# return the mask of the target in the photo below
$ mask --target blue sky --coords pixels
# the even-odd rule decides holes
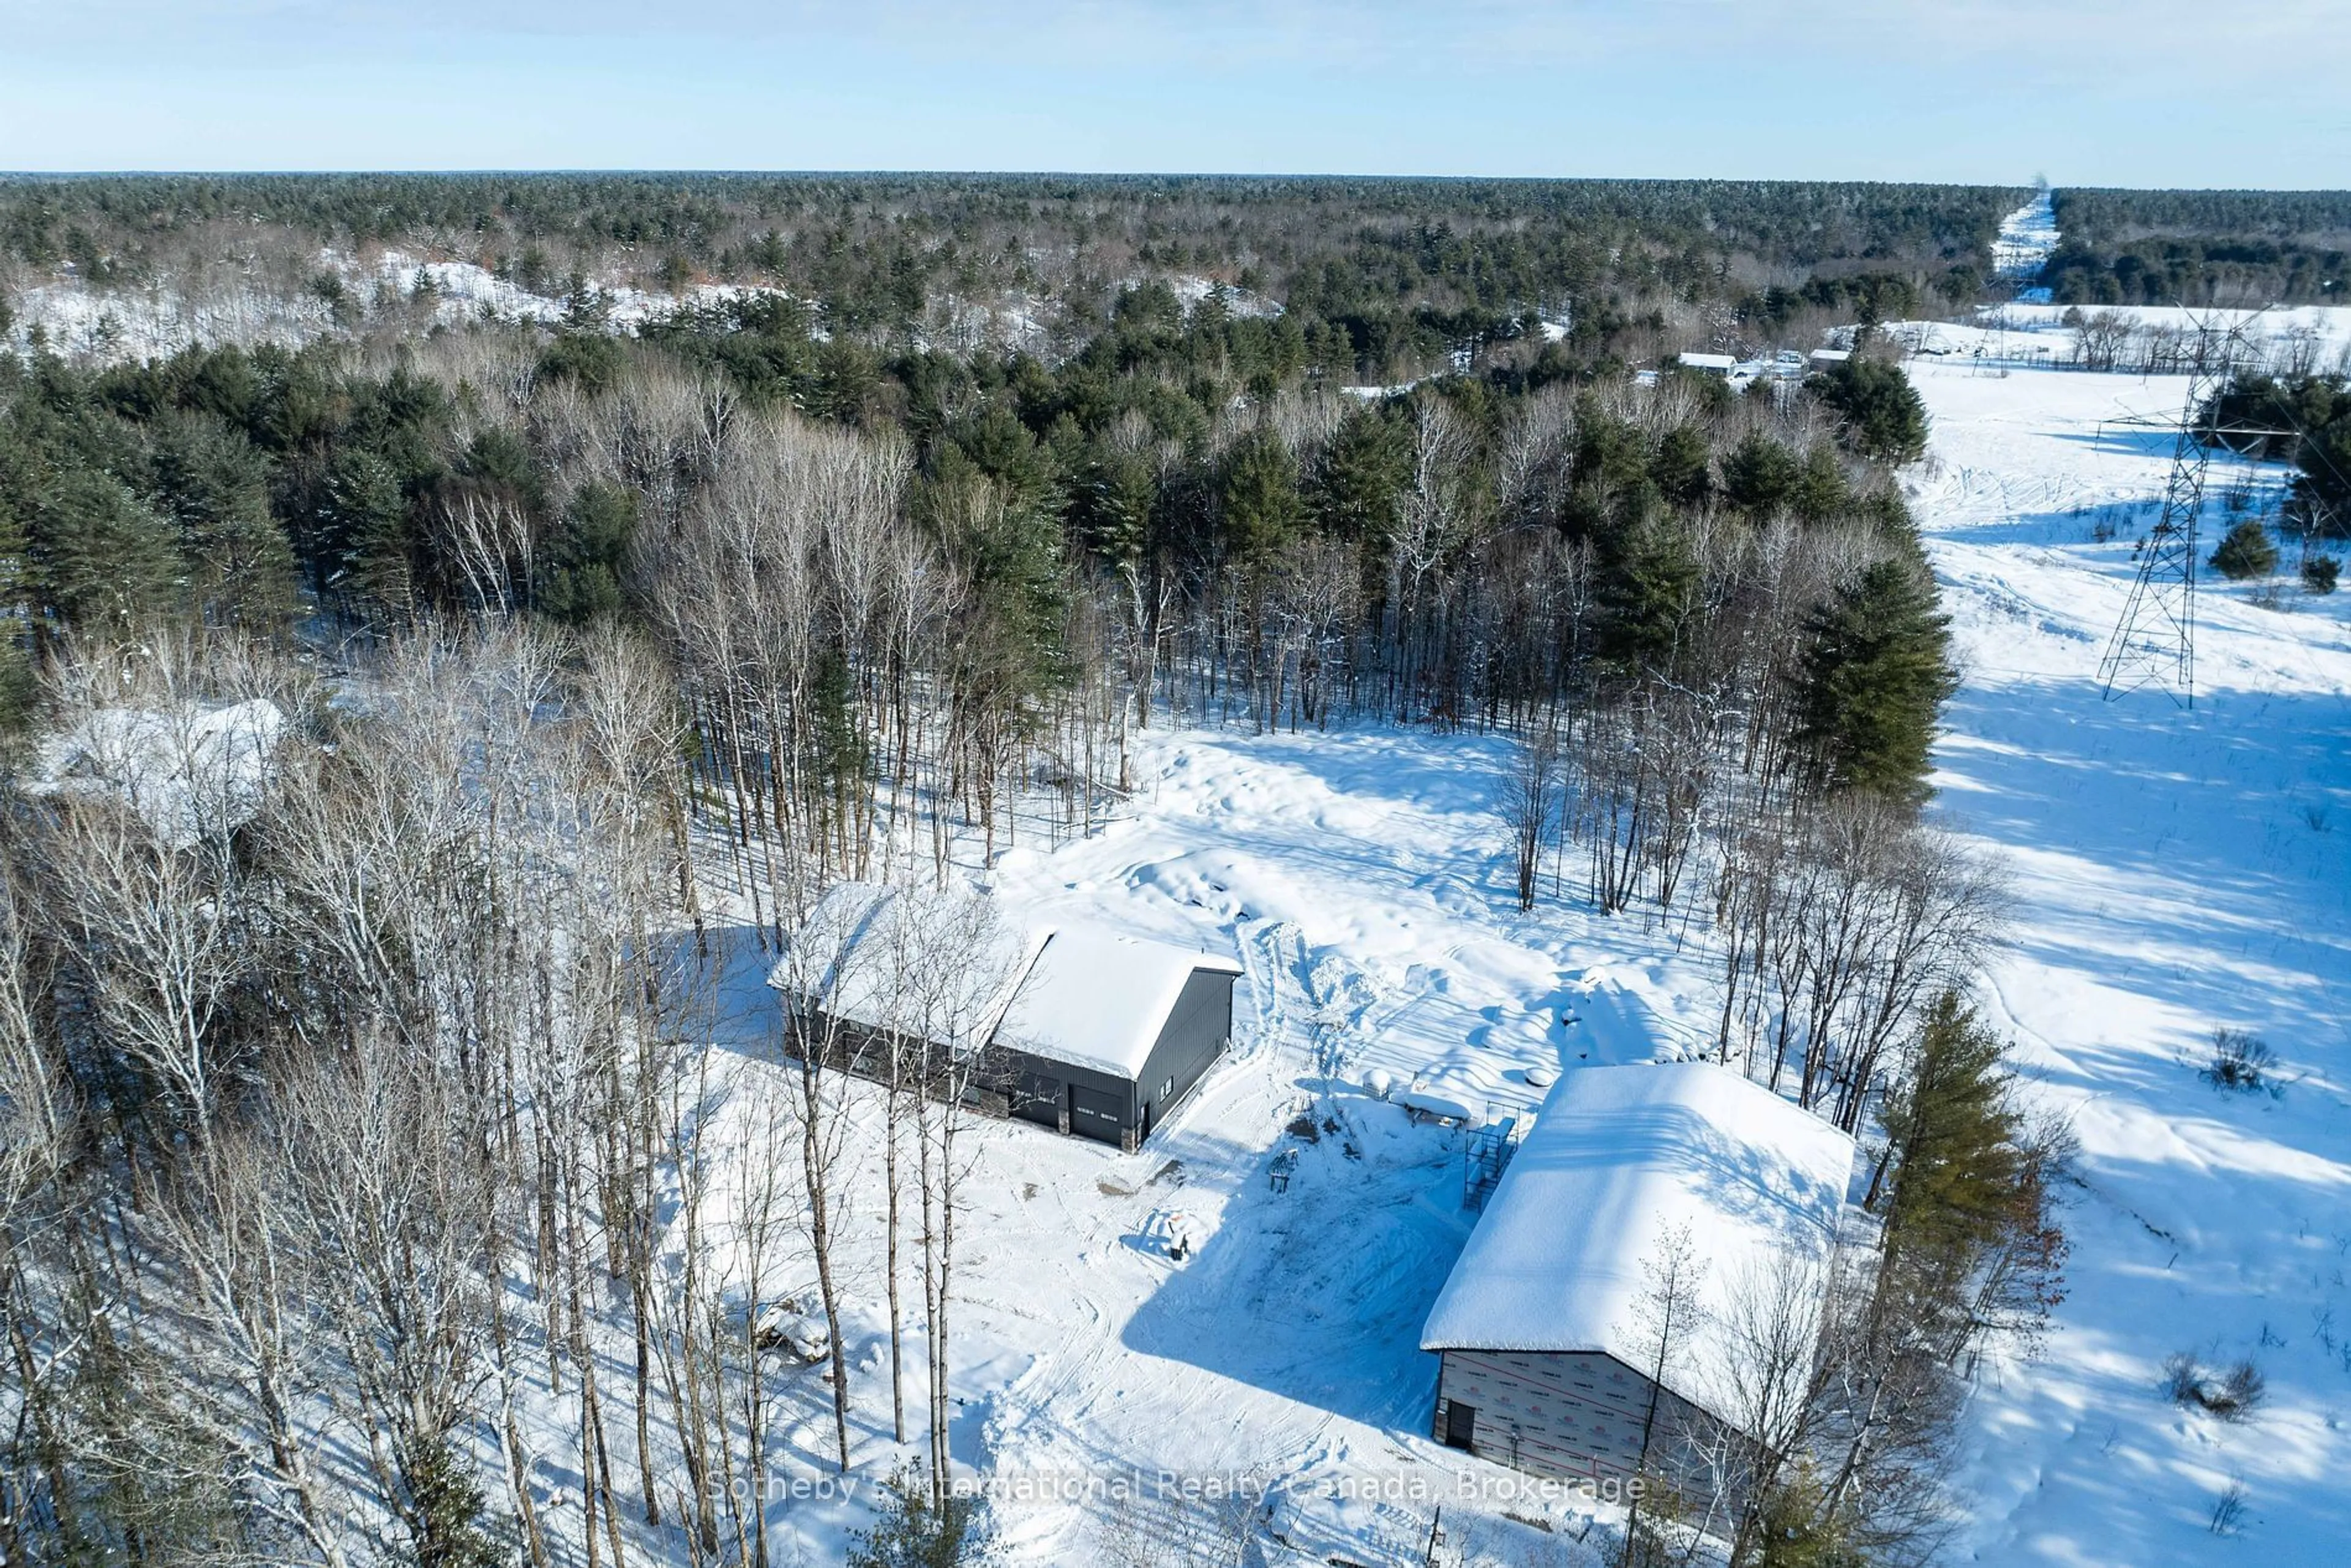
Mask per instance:
[[[1013,169],[1923,179],[2159,185],[2351,186],[2351,3],[2343,0],[1054,0],[976,6],[929,0],[702,0],[673,7],[635,0],[0,0],[0,169],[539,168]]]

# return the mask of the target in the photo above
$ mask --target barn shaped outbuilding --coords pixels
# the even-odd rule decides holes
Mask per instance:
[[[1097,925],[1071,921],[1015,924],[988,917],[964,927],[981,950],[963,984],[930,985],[917,1004],[891,978],[907,967],[892,957],[962,925],[979,906],[974,895],[916,894],[846,882],[831,888],[792,942],[802,953],[775,966],[769,985],[866,1036],[895,1031],[974,1053],[974,1095],[986,1108],[1133,1151],[1165,1122],[1230,1043],[1238,961]]]
[[[1421,1346],[1442,1358],[1431,1435],[1440,1441],[1538,1474],[1608,1479],[1646,1472],[1722,1482],[1721,1456],[1737,1453],[1746,1413],[1735,1340],[1742,1297],[1788,1276],[1822,1290],[1853,1166],[1851,1137],[1732,1071],[1702,1062],[1581,1069],[1562,1075],[1511,1160],[1426,1323]],[[1657,1374],[1654,1272],[1675,1238],[1687,1231],[1696,1282],[1684,1322]]]

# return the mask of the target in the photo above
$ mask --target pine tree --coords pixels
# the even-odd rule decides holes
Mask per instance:
[[[269,508],[267,460],[242,434],[206,415],[185,415],[166,421],[157,442],[157,470],[166,507],[176,519],[194,609],[204,622],[268,632],[290,621],[295,606],[295,567],[290,545]]]
[[[1867,789],[1913,804],[1925,799],[1933,738],[1941,706],[1957,688],[1957,674],[1949,658],[1949,619],[1939,612],[1932,577],[1917,556],[1905,553],[1877,562],[1814,612],[1808,623],[1799,695],[1799,739],[1813,754],[1819,782],[1828,789]]]
[[[988,1555],[978,1533],[976,1500],[953,1495],[935,1499],[929,1487],[908,1468],[893,1473],[883,1484],[881,1510],[873,1525],[858,1535],[847,1557],[848,1568],[968,1568],[987,1562]]]
[[[918,478],[910,494],[910,510],[967,575],[994,637],[987,640],[993,680],[1018,693],[1037,693],[1057,683],[1063,674],[1063,631],[1069,589],[1059,516],[1048,506],[1018,503],[1008,495],[1005,484],[981,470],[956,445],[943,443],[934,453],[932,473]]]
[[[2238,523],[2224,538],[2210,558],[2210,565],[2232,581],[2269,577],[2277,570],[2278,553],[2261,520],[2250,517]]]
[[[1098,451],[1083,464],[1073,498],[1073,518],[1087,547],[1107,562],[1126,563],[1140,559],[1149,543],[1152,519],[1157,496],[1157,478],[1149,462],[1140,454],[1119,450]]]
[[[1228,456],[1220,494],[1228,548],[1236,559],[1251,564],[1267,559],[1303,525],[1305,514],[1290,451],[1276,432],[1262,426],[1242,438]]]
[[[618,486],[593,481],[582,486],[566,511],[544,579],[536,590],[534,602],[540,612],[567,624],[579,625],[618,614],[622,607],[622,583],[637,517],[636,493]]]
[[[1695,608],[1699,568],[1687,532],[1655,509],[1642,507],[1636,517],[1603,536],[1598,595],[1603,613],[1600,644],[1601,655],[1625,673],[1667,671],[1680,644],[1686,623]]]
[[[20,612],[30,577],[24,520],[18,509],[29,468],[29,456],[9,428],[0,424],[0,750],[22,729],[30,713],[34,690],[26,624]]]
[[[1924,455],[1928,435],[1928,422],[1924,405],[1903,369],[1893,363],[1855,357],[1812,382],[1818,398],[1844,420],[1849,443],[1860,455],[1892,465],[1911,464]]]
[[[1854,1542],[1856,1522],[1848,1511],[1830,1511],[1823,1488],[1808,1469],[1801,1468],[1764,1501],[1756,1534],[1758,1568],[1867,1568],[1871,1556]]]
[[[52,614],[74,631],[117,634],[166,606],[179,591],[183,569],[173,527],[111,475],[91,469],[68,467],[52,476],[37,500],[27,533],[35,586]]]
[[[413,540],[408,499],[398,469],[381,455],[367,447],[350,447],[338,454],[327,476],[313,569],[322,590],[355,593],[404,613],[413,600],[412,549]]]
[[[1816,444],[1805,463],[1792,498],[1792,506],[1800,517],[1814,522],[1831,520],[1848,509],[1851,503],[1851,491],[1834,451],[1829,443]]]
[[[1674,427],[1662,438],[1650,466],[1650,476],[1667,500],[1688,509],[1702,507],[1712,494],[1711,451],[1704,431],[1694,425],[1686,424]]]
[[[1889,1141],[1867,1201],[1878,1207],[1891,1172],[1875,1314],[1882,1322],[1904,1324],[1915,1348],[1954,1363],[1988,1333],[2003,1333],[2030,1345],[2064,1294],[2064,1267],[2070,1249],[2057,1217],[2057,1194],[2075,1145],[2062,1123],[2028,1124],[2014,1105],[2005,1042],[1950,990],[1938,998],[1912,1049],[1908,1071],[1885,1115]]]
[[[405,1474],[416,1568],[497,1568],[508,1560],[485,1531],[486,1499],[476,1478],[445,1441],[429,1443],[411,1459]]]
[[[1723,488],[1729,502],[1753,516],[1765,517],[1794,503],[1803,473],[1788,447],[1758,431],[1750,431],[1723,462]]]
[[[1410,476],[1410,448],[1405,425],[1374,404],[1352,413],[1328,443],[1315,474],[1311,504],[1316,521],[1324,530],[1352,540],[1377,537],[1393,523],[1397,500]]]
[[[1908,1072],[1886,1113],[1893,1186],[1886,1218],[1888,1250],[1933,1237],[1980,1243],[1993,1235],[2017,1176],[2019,1117],[2008,1103],[2005,1040],[1980,1020],[1954,990],[1938,995],[1916,1040]]]

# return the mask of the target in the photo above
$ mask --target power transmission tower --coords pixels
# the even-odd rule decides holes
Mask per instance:
[[[2225,331],[2212,319],[2199,323],[2189,383],[2158,522],[2140,550],[2137,574],[2098,672],[2108,701],[2149,685],[2163,685],[2181,706],[2193,707],[2196,577],[2199,549],[2199,525],[2217,423],[2218,394],[2228,388],[2243,356],[2245,321]]]

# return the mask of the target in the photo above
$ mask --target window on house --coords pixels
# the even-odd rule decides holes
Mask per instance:
[[[1165,1081],[1160,1092],[1160,1098],[1164,1100],[1172,1094],[1174,1084],[1172,1076]]]

